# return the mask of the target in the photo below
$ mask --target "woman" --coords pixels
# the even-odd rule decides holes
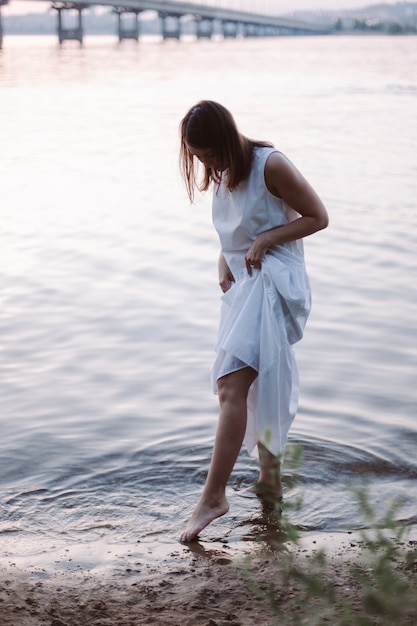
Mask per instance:
[[[189,197],[193,201],[195,188],[205,191],[213,184],[213,221],[220,238],[219,283],[223,293],[216,359],[212,369],[213,387],[219,398],[219,418],[211,463],[202,495],[181,537],[182,543],[191,542],[211,521],[229,511],[225,488],[244,440],[250,455],[260,456],[260,475],[255,491],[281,498],[280,468],[278,458],[284,451],[290,426],[295,415],[298,399],[298,379],[292,344],[301,339],[310,308],[310,290],[304,264],[302,238],[328,226],[327,212],[320,198],[292,163],[269,143],[252,141],[240,133],[230,112],[214,101],[201,101],[187,113],[181,123],[181,141],[180,162]],[[203,179],[198,183],[198,160],[203,164]]]

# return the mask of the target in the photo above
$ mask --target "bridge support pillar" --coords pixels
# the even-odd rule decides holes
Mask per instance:
[[[213,19],[205,18],[201,18],[196,20],[196,27],[197,25],[196,33],[197,39],[207,38],[210,39],[213,34]]]
[[[175,39],[179,40],[181,35],[180,20],[180,16],[176,14],[173,14],[161,12],[158,14],[162,21],[162,35],[164,40],[171,39]]]
[[[244,37],[257,37],[261,35],[261,28],[258,24],[245,23],[243,26],[243,33]]]
[[[226,38],[236,38],[238,31],[238,23],[233,21],[222,21],[222,29],[223,37]]]
[[[1,6],[4,5],[8,4],[8,1],[10,0],[0,0],[0,49],[2,48],[3,38],[3,28],[1,10]]]
[[[118,16],[118,34],[119,42],[125,39],[132,39],[138,41],[139,39],[139,23],[138,16],[141,11],[130,8],[124,7],[119,7],[114,9]],[[129,26],[125,25],[127,20],[122,20],[122,14],[124,15],[129,14],[130,20]]]
[[[59,43],[62,44],[66,40],[78,40],[82,45],[83,39],[82,13],[83,7],[82,5],[73,3],[65,3],[65,2],[59,5],[53,5],[52,8],[58,12],[58,33]],[[75,9],[77,11],[78,15],[77,25],[72,28],[67,28],[63,26],[62,13],[70,11]]]

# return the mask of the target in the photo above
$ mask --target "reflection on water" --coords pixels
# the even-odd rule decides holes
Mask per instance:
[[[413,38],[291,38],[221,42],[141,43],[139,47],[113,47],[109,38],[91,38],[83,49],[65,46],[58,51],[51,38],[9,38],[2,54],[1,134],[7,149],[1,152],[3,179],[0,207],[1,461],[2,500],[0,538],[9,559],[28,553],[41,564],[43,551],[64,551],[72,544],[83,546],[91,567],[107,561],[101,546],[142,543],[143,552],[176,540],[205,480],[215,426],[217,403],[210,391],[208,373],[213,357],[219,302],[216,272],[218,244],[211,225],[209,197],[189,207],[178,176],[178,121],[193,102],[205,97],[221,100],[234,111],[243,131],[252,136],[273,141],[293,159],[322,195],[331,215],[330,229],[304,242],[313,289],[313,310],[304,340],[296,347],[302,386],[300,409],[290,439],[304,448],[299,484],[284,494],[289,504],[302,496],[302,507],[291,514],[295,525],[306,530],[348,530],[360,527],[357,509],[347,486],[365,478],[378,508],[395,494],[409,497],[400,514],[406,524],[415,524],[417,365],[416,308],[417,233],[415,209],[417,182],[413,168],[417,122],[415,68],[416,54]],[[238,493],[257,478],[256,464],[242,451],[229,488],[231,514],[215,522],[209,535],[230,545],[274,531],[257,498],[242,498]]]

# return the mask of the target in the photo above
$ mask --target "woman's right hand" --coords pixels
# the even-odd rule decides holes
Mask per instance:
[[[220,287],[224,293],[229,290],[232,284],[235,280],[233,275],[223,255],[224,254],[220,254],[218,265],[219,275],[219,283]]]

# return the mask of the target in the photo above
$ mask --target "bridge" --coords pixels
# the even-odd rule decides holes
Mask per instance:
[[[194,24],[194,33],[197,38],[211,38],[215,32],[219,32],[224,38],[241,36],[245,37],[274,36],[299,34],[303,35],[328,34],[333,28],[317,24],[309,23],[283,16],[267,14],[259,9],[260,5],[259,0],[242,0],[238,2],[230,0],[206,0],[206,3],[200,2],[169,0],[51,0],[51,7],[58,13],[57,26],[59,42],[71,39],[77,40],[82,44],[83,36],[82,11],[94,5],[107,6],[117,15],[119,41],[126,39],[139,39],[140,29],[140,15],[151,10],[159,17],[162,39],[180,39],[185,28],[190,29],[190,22]],[[78,17],[76,26],[72,28],[65,27],[63,17],[67,12],[77,13]],[[236,4],[247,6],[245,10],[236,8]],[[0,0],[0,4],[7,4],[10,0]],[[1,41],[1,16],[0,18],[0,45]],[[130,15],[130,19],[125,19],[125,15]],[[44,0],[31,0],[36,3]],[[20,0],[11,0],[16,3]]]

